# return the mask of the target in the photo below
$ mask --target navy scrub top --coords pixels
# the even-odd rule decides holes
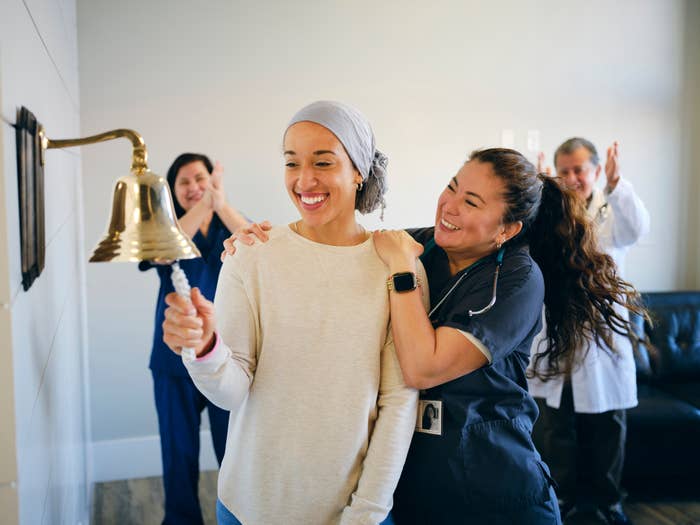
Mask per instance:
[[[224,242],[231,234],[215,213],[205,237],[199,229],[192,240],[202,254],[201,258],[188,259],[179,261],[179,265],[185,273],[191,287],[198,287],[204,296],[210,300],[214,299],[218,277],[222,264],[220,257]],[[156,306],[154,332],[149,368],[155,372],[162,373],[173,376],[188,377],[188,373],[182,362],[181,357],[173,352],[163,341],[162,324],[164,320],[164,312],[167,307],[164,299],[166,295],[174,291],[171,279],[172,271],[170,265],[157,265],[144,261],[139,264],[139,269],[145,271],[151,268],[155,268],[160,279],[160,287]]]
[[[434,327],[446,326],[469,332],[481,341],[491,352],[493,362],[476,371],[419,393],[422,400],[438,400],[442,402],[442,436],[415,432],[404,469],[396,492],[393,512],[397,525],[408,523],[469,523],[465,516],[473,517],[471,523],[487,523],[478,515],[506,513],[550,500],[550,474],[532,444],[531,431],[539,410],[528,392],[525,373],[534,336],[540,331],[545,284],[540,270],[525,246],[506,249],[498,281],[496,304],[485,313],[469,317],[468,311],[481,309],[491,301],[497,259],[492,255],[451,277],[446,253],[432,242],[434,227],[408,231],[416,240],[428,248],[422,259],[429,281],[431,310],[465,271],[466,276],[431,318]]]

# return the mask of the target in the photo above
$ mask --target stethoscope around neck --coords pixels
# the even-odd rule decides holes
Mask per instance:
[[[483,314],[489,311],[496,304],[497,296],[497,288],[498,278],[503,262],[505,251],[505,246],[502,246],[498,251],[495,258],[496,262],[496,269],[494,274],[491,300],[483,308],[476,310],[468,310],[469,317]],[[431,310],[427,316],[431,319],[433,315],[470,272],[470,271],[483,264],[491,257],[487,256],[477,261],[463,271],[462,275]],[[426,246],[421,259],[436,245],[434,239],[430,239]]]

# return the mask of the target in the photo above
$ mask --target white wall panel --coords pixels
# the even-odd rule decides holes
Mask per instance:
[[[53,523],[53,521],[34,521],[42,517],[65,517],[63,513],[55,513],[63,505],[72,505],[87,512],[86,447],[84,416],[84,393],[82,328],[80,273],[75,271],[77,238],[76,217],[74,213],[64,224],[47,251],[47,261],[52,261],[29,291],[19,297],[12,308],[15,355],[15,377],[23,380],[16,385],[17,413],[18,459],[20,467],[20,509],[24,523]],[[67,257],[65,251],[73,252],[74,258]]]
[[[75,3],[61,2],[54,0],[23,0],[47,50],[47,54],[55,65],[63,83],[73,110],[77,111],[79,107],[78,76],[78,61],[77,30],[75,18]]]
[[[14,378],[12,366],[0,367],[0,419],[3,423],[3,428],[0,432],[0,490],[5,490],[1,498],[9,498],[13,493],[15,500],[14,508],[16,508],[16,491],[17,469],[15,424],[14,389]],[[2,307],[0,311],[0,356],[4,363],[11,365],[12,361],[11,346],[11,320],[9,308]],[[11,508],[1,506],[0,508]]]
[[[45,177],[44,181],[46,194],[52,197],[46,201],[46,240],[47,244],[53,243],[59,231],[70,217],[74,215],[78,205],[76,187],[81,181],[79,170],[79,158],[77,152],[70,150],[47,150],[46,155]]]
[[[7,288],[6,303],[11,304],[17,296],[21,288],[21,261],[19,256],[20,244],[20,232],[18,206],[18,192],[15,131],[9,124],[2,122],[2,146],[4,150],[3,165],[5,176],[3,181],[5,194],[4,202],[6,213],[3,219],[5,223],[5,241],[7,261],[6,275],[2,277]],[[11,122],[15,121],[14,117]]]
[[[25,524],[88,523],[88,414],[86,408],[87,379],[85,375],[85,276],[83,254],[80,160],[78,151],[48,151],[45,172],[46,265],[43,272],[28,291],[22,291],[15,149],[15,131],[11,126],[21,105],[27,106],[44,125],[50,138],[69,138],[79,136],[79,107],[77,39],[74,2],[49,0],[7,0],[0,4],[0,86],[2,114],[2,200],[5,204],[0,221],[3,232],[1,250],[8,255],[7,268],[1,267],[0,279],[7,282],[10,307],[7,311],[12,335],[10,343],[13,366],[14,424],[3,428],[3,433],[12,432],[16,439],[15,505],[20,514],[9,522]],[[8,494],[2,485],[3,499]]]
[[[16,110],[21,104],[29,107],[45,126],[50,137],[65,138],[78,131],[79,121],[79,114],[61,78],[74,82],[78,71],[63,70],[59,74],[34,26],[25,6],[21,0],[5,0],[2,5],[3,16],[0,20],[1,41],[9,43],[4,48],[1,67],[7,72],[3,77],[3,96],[2,115],[5,120],[13,123],[16,119]]]

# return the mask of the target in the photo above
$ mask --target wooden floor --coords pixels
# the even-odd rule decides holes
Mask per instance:
[[[146,478],[96,484],[92,525],[160,525],[163,515],[163,491],[160,477]],[[700,501],[685,500],[644,501],[631,498],[625,503],[625,509],[635,525],[700,525]],[[216,479],[216,471],[202,472],[200,480],[200,500],[206,525],[215,525]],[[578,513],[567,520],[566,525],[600,525],[601,523],[594,515]]]
[[[635,525],[700,525],[700,502],[684,501],[650,502],[632,501],[624,503],[625,512]],[[565,525],[604,525],[605,522],[596,517],[593,513],[576,513],[566,520]]]
[[[161,477],[150,477],[146,478],[109,482],[95,484],[91,525],[160,525],[163,518],[163,490]],[[217,488],[217,471],[201,472],[199,488],[199,498],[205,525],[216,525],[215,509]]]

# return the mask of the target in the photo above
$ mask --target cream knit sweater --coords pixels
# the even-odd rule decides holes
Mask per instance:
[[[405,386],[391,339],[385,266],[376,254],[371,238],[358,246],[342,247],[319,244],[299,236],[285,226],[272,228],[269,242],[249,247],[238,243],[236,255],[227,258],[221,270],[215,301],[220,342],[205,358],[185,363],[197,387],[217,405],[231,412],[225,455],[218,480],[218,498],[245,525],[377,524],[385,518],[392,505],[392,495],[403,466],[415,424],[417,392]]]

